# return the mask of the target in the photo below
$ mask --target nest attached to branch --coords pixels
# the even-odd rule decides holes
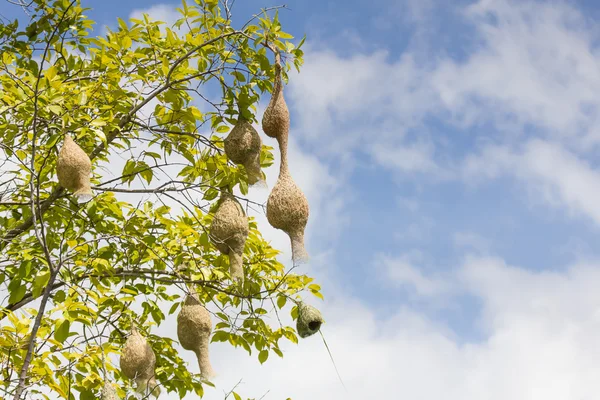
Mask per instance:
[[[230,267],[230,274],[233,279],[243,283],[244,278],[243,261],[244,248],[249,232],[249,222],[240,204],[231,193],[223,190],[214,216],[209,231],[211,240],[221,253],[229,257]]]
[[[302,302],[298,303],[298,315],[296,328],[298,333],[301,338],[306,338],[313,335],[319,331],[322,324],[324,320],[319,310],[312,306]]]
[[[309,257],[304,244],[304,231],[308,221],[309,215],[309,206],[306,198],[300,189],[296,184],[287,170],[281,172],[277,181],[270,194],[268,199],[266,212],[268,221],[274,228],[282,230],[290,237],[292,250],[292,258],[295,264],[307,262]]]
[[[276,73],[274,87],[270,101],[263,115],[262,122],[262,128],[266,135],[270,137],[279,139],[282,136],[288,134],[290,126],[290,114],[283,93],[283,84],[281,76],[281,63],[279,54],[277,52],[275,67]]]
[[[209,353],[209,348],[210,336],[212,332],[212,323],[210,314],[206,308],[201,303],[195,295],[187,295],[183,306],[177,318],[177,333],[180,344],[184,349],[192,351],[196,354],[198,360],[201,376],[207,379],[211,379],[215,374],[210,362]]]
[[[156,357],[150,345],[133,325],[130,335],[124,346],[120,360],[120,367],[122,372],[126,377],[135,381],[137,386],[137,392],[144,394],[152,393],[155,397],[159,397],[160,389],[155,379],[155,373]]]
[[[289,171],[288,165],[287,152],[290,122],[289,113],[283,94],[283,86],[281,76],[281,62],[279,53],[276,53],[275,67],[276,71],[275,85],[270,103],[265,112],[262,122],[263,129],[268,136],[275,137],[278,142],[281,156],[279,177],[268,198],[266,212],[268,221],[274,228],[282,230],[287,233],[291,240],[292,258],[295,265],[307,262],[309,257],[304,244],[304,233],[309,217],[309,204],[304,194],[294,181]]]
[[[59,184],[63,187],[71,191],[80,203],[87,202],[94,196],[91,187],[90,178],[92,166],[89,156],[74,142],[72,137],[68,133],[65,137],[63,145],[59,153],[56,167]]]
[[[264,178],[261,170],[260,161],[260,155],[262,146],[262,142],[259,134],[249,121],[245,119],[240,115],[238,121],[224,141],[224,146],[225,152],[228,158],[235,163],[243,165],[248,175],[248,181],[250,185],[258,184],[265,187]]]

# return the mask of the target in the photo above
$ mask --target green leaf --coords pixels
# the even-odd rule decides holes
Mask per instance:
[[[47,271],[35,277],[33,284],[32,294],[34,298],[36,298],[40,296],[45,287],[48,282],[50,275],[51,274]]]
[[[56,292],[53,299],[55,303],[60,303],[64,302],[66,298],[66,293],[62,290],[60,290]]]
[[[170,315],[174,313],[177,309],[181,303],[177,302],[173,304],[170,309],[168,313]]]
[[[122,38],[122,45],[124,49],[129,49],[132,45],[132,39],[128,36],[126,36]]]
[[[105,121],[101,119],[96,119],[90,123],[91,126],[96,127],[101,127],[106,125],[107,124],[106,121]]]
[[[140,175],[148,182],[146,183],[150,184],[153,178],[153,170],[151,169],[141,170]]]
[[[248,188],[249,190],[248,183],[246,180],[241,180],[239,183],[240,190],[241,194],[245,196],[246,195],[248,194]]]
[[[93,391],[89,390],[82,390],[80,396],[80,400],[97,400],[97,398]]]
[[[98,129],[93,129],[93,130],[96,134],[102,141],[102,142],[106,143],[107,141],[107,139],[105,134],[102,130]]]
[[[26,286],[19,283],[19,286],[14,289],[10,292],[9,300],[9,304],[14,304],[18,302],[23,299],[26,293]],[[14,282],[17,280],[13,281]]]
[[[260,363],[262,364],[268,359],[269,353],[267,350],[263,350],[259,352],[258,358]]]
[[[230,333],[225,331],[218,331],[214,333],[212,338],[211,341],[214,342],[224,342],[230,339]]]
[[[56,105],[51,105],[47,106],[47,109],[53,113],[57,115],[61,114],[62,110],[62,109],[60,106]]]
[[[241,72],[237,71],[233,71],[231,74],[240,82],[246,82],[246,78],[245,77]]]
[[[62,343],[67,339],[69,335],[70,325],[70,321],[66,319],[62,318],[57,321],[55,325],[55,329],[54,338],[58,341]]]
[[[86,104],[88,99],[86,91],[83,91],[79,94],[78,99],[78,103],[81,107],[82,106]]]
[[[277,300],[277,305],[281,310],[284,307],[287,301],[287,297],[283,296],[279,296]]]
[[[276,35],[280,38],[285,39],[292,39],[295,37],[290,34],[285,32],[281,32],[281,31]]]

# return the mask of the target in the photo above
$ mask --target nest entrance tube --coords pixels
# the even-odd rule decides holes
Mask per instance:
[[[313,335],[319,331],[321,326],[324,321],[322,316],[319,310],[314,307],[302,302],[299,302],[298,307],[297,332],[301,338],[306,338]]]
[[[66,134],[63,145],[59,153],[56,167],[59,184],[63,187],[71,191],[79,203],[88,202],[93,196],[90,180],[91,170],[91,161],[88,155],[76,144],[71,136]]]
[[[233,280],[243,283],[244,279],[243,260],[244,248],[249,232],[249,226],[248,219],[239,203],[232,194],[223,188],[214,217],[209,230],[211,240],[221,253],[229,257],[230,267],[230,274]]]
[[[126,341],[120,360],[120,367],[122,372],[126,377],[135,381],[137,386],[136,391],[145,395],[152,393],[157,398],[161,392],[155,379],[155,373],[156,357],[150,345],[133,325],[130,335]]]
[[[180,344],[184,349],[192,351],[196,354],[200,370],[201,376],[207,379],[214,377],[215,373],[210,362],[209,353],[209,341],[212,330],[212,322],[208,310],[201,304],[196,295],[187,295],[183,306],[177,318],[177,333]]]

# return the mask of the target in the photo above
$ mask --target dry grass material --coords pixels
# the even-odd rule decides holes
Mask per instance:
[[[248,181],[249,185],[257,187],[267,187],[264,175],[261,168],[260,159],[260,151],[255,156],[243,164],[245,169],[248,176]]]
[[[300,302],[298,306],[297,332],[301,338],[306,338],[313,335],[318,332],[324,320],[319,310],[314,307],[304,303]]]
[[[272,226],[287,233],[291,240],[292,254],[292,258],[295,264],[307,262],[309,257],[304,244],[304,231],[308,221],[309,215],[309,207],[308,202],[303,193],[293,180],[286,168],[281,170],[276,184],[270,194],[268,199],[266,212],[268,221]]]
[[[210,337],[212,330],[212,324],[210,314],[204,306],[203,306],[195,295],[188,295],[185,300],[184,304],[177,318],[177,333],[180,344],[185,349],[195,352],[198,360],[201,375],[207,379],[211,379],[215,374],[210,362],[209,353],[209,347]]]
[[[290,121],[287,106],[283,97],[283,90],[281,78],[281,63],[279,54],[276,53],[276,79],[272,99],[263,117],[263,129],[267,135],[275,137],[279,144],[281,160],[279,177],[269,196],[267,203],[267,219],[272,226],[287,233],[291,240],[292,256],[295,265],[307,262],[309,258],[304,243],[304,232],[309,216],[309,204],[303,193],[291,177],[288,166],[287,151]]]
[[[135,380],[138,392],[146,394],[152,392],[157,398],[160,390],[155,379],[155,371],[156,357],[151,347],[144,337],[139,332],[134,326],[130,335],[126,341],[120,360],[120,367],[122,372],[127,378]]]
[[[113,385],[110,382],[106,381],[102,389],[101,394],[101,400],[118,400],[117,392]]]
[[[281,63],[279,54],[276,54],[276,59],[275,66],[276,74],[274,86],[271,99],[264,113],[262,121],[262,128],[266,135],[273,138],[278,138],[289,133],[290,121],[290,114],[283,93],[283,84],[281,76]]]
[[[244,246],[249,233],[249,225],[248,220],[241,206],[231,193],[223,190],[221,197],[210,228],[210,238],[220,252],[228,256],[230,264],[230,273],[233,279],[243,283],[244,279],[243,260]]]
[[[260,154],[262,146],[262,142],[260,136],[251,123],[240,116],[238,121],[224,141],[224,147],[227,157],[236,164],[241,164],[245,167],[248,177],[249,184],[253,185],[262,183],[264,180],[260,165]]]
[[[57,163],[57,174],[60,185],[71,191],[80,203],[88,201],[93,197],[93,193],[91,189],[90,178],[92,165],[89,157],[73,140],[71,136],[66,134],[63,145],[59,153]]]

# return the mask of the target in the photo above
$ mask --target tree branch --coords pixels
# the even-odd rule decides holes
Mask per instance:
[[[163,283],[171,283],[192,284],[201,286],[221,292],[225,294],[243,299],[248,299],[261,300],[261,295],[275,291],[279,288],[279,284],[271,290],[265,290],[247,295],[242,295],[236,292],[231,291],[223,287],[218,285],[219,281],[200,280],[184,279],[176,272],[149,270],[151,269],[142,269],[134,271],[128,271],[120,268],[111,273],[100,274],[94,273],[87,273],[77,277],[71,282],[62,281],[58,282],[49,281],[44,292],[45,296],[46,290],[50,293],[67,285],[67,284],[78,283],[84,280],[91,278],[101,279],[122,276],[143,278]],[[0,321],[10,313],[15,311],[25,306],[35,300],[31,292],[25,295],[18,303],[10,304],[1,311]],[[177,279],[169,279],[165,277],[171,277]]]
[[[38,92],[40,81],[43,74],[44,63],[53,39],[57,35],[58,30],[65,20],[69,11],[76,2],[76,0],[72,0],[55,26],[46,44],[40,65],[35,85],[34,97],[33,131],[31,160],[30,167],[30,192],[32,217],[32,224],[35,230],[35,234],[43,249],[48,266],[51,272],[47,287],[45,288],[35,321],[32,328],[27,352],[23,362],[13,400],[20,400],[25,387],[31,361],[35,347],[37,334],[45,312],[45,308],[51,293],[50,289],[60,270],[61,264],[59,264],[54,268],[46,241],[39,198],[39,177],[36,177],[35,166],[35,159],[38,123],[37,122],[39,93]],[[39,214],[40,220],[40,229],[38,233],[36,218]],[[35,183],[36,179],[38,182],[37,186]]]
[[[243,35],[244,31],[234,31],[219,36],[209,40],[193,48],[174,62],[167,75],[166,82],[152,92],[141,102],[132,108],[125,117],[123,117],[119,123],[119,129],[123,129],[133,118],[138,111],[158,95],[168,89],[175,83],[181,83],[192,79],[202,74],[196,74],[190,77],[173,82],[170,79],[176,67],[195,52],[206,46],[218,41],[234,35]],[[0,251],[2,251],[12,240],[31,228],[34,224],[35,218],[45,213],[59,197],[64,194],[65,189],[56,185],[48,198],[41,203],[39,209],[39,215],[33,215],[14,228],[8,231],[0,240]],[[91,152],[90,159],[92,160],[102,153],[106,148],[116,137],[119,132],[116,131],[107,136],[107,141],[100,144]],[[204,73],[207,74],[215,72],[211,70]],[[36,213],[35,209],[32,214]]]

